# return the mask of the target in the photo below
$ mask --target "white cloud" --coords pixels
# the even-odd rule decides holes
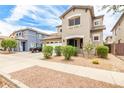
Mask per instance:
[[[1,34],[0,35],[9,36],[12,32],[20,29],[27,28],[26,26],[22,26],[12,25],[6,22],[0,21],[0,30],[1,28],[0,32]],[[38,29],[40,28],[30,27],[36,30],[50,34],[50,33],[54,33],[55,31],[48,30]]]
[[[3,21],[0,21],[0,27],[1,31],[0,29],[1,35],[5,35],[8,36],[14,31],[19,28],[21,28],[21,26],[15,26]]]
[[[5,20],[10,23],[16,23],[16,21],[18,21],[25,16],[26,16],[33,19],[35,21],[40,23],[44,22],[49,25],[49,23],[51,23],[50,25],[54,25],[54,26],[58,24],[60,21],[58,17],[59,17],[61,13],[62,12],[52,6],[28,6],[18,5],[10,12],[12,13],[10,17],[6,18]],[[49,22],[51,21],[52,18],[52,22]],[[47,20],[51,20],[49,21]],[[45,17],[47,18],[44,18]],[[54,22],[56,23],[53,23]]]
[[[11,16],[5,20],[8,21],[16,21],[22,18],[23,18],[23,16],[28,14],[28,10],[30,10],[32,6],[28,6],[18,5],[13,9],[15,10],[11,10]]]

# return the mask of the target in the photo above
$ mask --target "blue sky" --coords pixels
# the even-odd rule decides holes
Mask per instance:
[[[51,5],[53,6],[47,5],[40,5],[36,6],[28,5],[25,6],[21,5],[0,5],[0,31],[2,34],[0,35],[8,35],[14,31],[14,30],[18,30],[18,29],[27,27],[31,27],[38,30],[45,32],[51,33],[56,31],[56,25],[57,25],[61,24],[61,20],[59,18],[60,15],[70,7],[71,6],[65,5]],[[104,11],[99,11],[99,10],[101,6],[94,6],[95,11],[95,15],[98,15],[105,14],[104,22],[104,26],[105,24],[107,29],[104,32],[104,37],[105,37],[112,34],[111,33],[110,31],[113,26],[117,20],[119,18],[120,14],[117,14],[113,16],[111,13],[107,13]]]

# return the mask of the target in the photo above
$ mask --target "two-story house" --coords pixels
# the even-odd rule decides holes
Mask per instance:
[[[124,55],[124,12],[117,21],[115,25],[114,26],[111,31],[112,31],[113,44],[112,49],[113,49],[112,53],[115,54],[120,55]]]
[[[93,6],[73,6],[71,7],[60,16],[61,21],[62,19],[62,24],[58,26],[57,27],[57,33],[61,33],[60,34],[52,35],[49,37],[44,39],[44,42],[47,46],[48,42],[49,44],[52,43],[52,44],[55,43],[56,41],[54,43],[54,40],[56,37],[60,37],[59,38],[58,42],[61,41],[61,44],[64,45],[71,45],[77,47],[78,49],[82,49],[86,44],[90,42],[91,43],[99,45],[99,44],[103,44],[103,31],[105,28],[105,26],[103,24],[103,20],[104,16],[103,15],[97,16],[94,15],[94,10]],[[52,37],[54,38],[49,38]],[[50,42],[48,41],[51,40]]]
[[[10,36],[10,38],[15,38],[17,41],[17,46],[16,51],[29,51],[31,47],[32,48],[41,47],[42,45],[42,39],[48,36],[48,34],[35,30],[31,28],[24,28],[26,29],[21,29],[13,32]]]

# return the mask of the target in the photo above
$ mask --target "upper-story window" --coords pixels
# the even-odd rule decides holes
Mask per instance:
[[[60,29],[60,32],[62,32],[62,29]]]
[[[100,25],[100,21],[95,21],[94,24],[96,26]]]
[[[38,34],[38,38],[41,39],[42,37],[42,35],[40,34]]]
[[[79,25],[80,23],[80,17],[76,17],[76,18],[69,19],[69,26]]]

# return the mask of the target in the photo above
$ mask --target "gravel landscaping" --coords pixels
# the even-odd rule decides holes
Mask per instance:
[[[0,76],[0,88],[16,88],[16,86],[10,82],[6,80],[6,79]]]
[[[44,60],[52,62],[58,62],[68,64],[70,64],[82,66],[90,67],[102,69],[113,71],[124,72],[124,62],[120,62],[115,59],[118,59],[114,56],[110,55],[109,54],[108,59],[96,58],[94,59],[97,59],[99,62],[99,64],[94,64],[92,63],[93,59],[94,58],[91,59],[85,58],[82,56],[72,57],[71,60],[64,60],[64,57],[62,56],[53,56],[49,59],[41,59]]]
[[[116,88],[121,86],[114,85],[107,83],[99,81],[98,81],[84,77],[82,77],[74,75],[61,72],[45,68],[38,66],[32,66],[34,67],[30,67],[16,72],[10,73],[12,77],[13,78],[18,80],[22,82],[28,86],[30,87],[37,88],[41,88],[39,87],[44,88],[98,88],[96,87],[101,88]]]

